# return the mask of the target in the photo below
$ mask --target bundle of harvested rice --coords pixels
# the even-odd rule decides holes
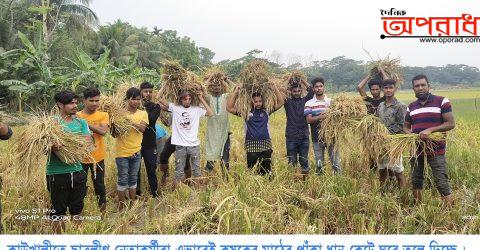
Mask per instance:
[[[207,71],[204,76],[204,82],[206,86],[208,93],[212,94],[213,90],[212,91],[213,86],[218,85],[220,85],[222,89],[222,93],[225,93],[229,91],[229,84],[230,82],[226,74],[223,69],[217,66],[216,66],[207,70]]]
[[[254,60],[245,66],[240,75],[240,81],[242,82],[240,91],[235,103],[235,107],[243,119],[246,119],[252,108],[252,94],[259,93],[263,98],[263,107],[269,112],[273,111],[277,101],[275,93],[275,88],[280,89],[281,82],[271,76],[268,70],[268,66],[264,61],[258,60]]]
[[[304,73],[300,71],[293,71],[289,73],[288,73],[283,76],[283,88],[287,90],[293,85],[297,84],[301,87],[302,91],[302,96],[305,96],[307,93],[307,89],[309,85],[307,81],[307,79]],[[286,93],[288,98],[289,96],[290,98],[290,93],[288,90]]]
[[[392,79],[396,81],[396,86],[401,86],[403,83],[403,76],[402,69],[400,63],[400,59],[398,58],[390,59],[388,56],[387,58],[374,61],[368,64],[368,68],[370,76],[370,79],[382,79],[382,75],[381,70],[385,73],[384,78],[387,79]]]
[[[180,92],[185,91],[189,91],[193,98],[192,101],[192,105],[199,105],[199,100],[195,92],[199,90],[206,94],[206,90],[204,86],[198,81],[198,77],[192,72],[185,70],[181,65],[176,62],[172,61],[168,61],[164,63],[163,70],[162,78],[163,82],[161,89],[160,88],[161,98],[162,98],[170,102],[178,103],[178,96]]]
[[[33,168],[45,165],[53,145],[60,145],[59,151],[55,151],[55,155],[64,163],[71,164],[91,158],[91,153],[94,148],[93,144],[85,139],[83,135],[69,133],[65,131],[59,121],[58,116],[47,114],[33,115],[29,118],[29,122],[16,138],[14,142],[14,149],[16,153],[16,159],[19,165],[27,168],[27,174],[29,174]]]
[[[356,135],[355,130],[360,120],[367,115],[367,109],[361,97],[357,96],[351,96],[345,93],[340,93],[332,102],[325,114],[325,119],[321,121],[321,124],[319,132],[319,137],[328,145],[334,145],[338,148],[338,145],[347,145],[347,142],[350,141],[352,135]]]
[[[128,117],[127,107],[127,103],[125,99],[126,95],[126,91],[133,85],[130,83],[123,83],[118,86],[116,92],[111,95],[112,96],[102,95],[100,97],[100,105],[99,110],[108,113],[110,121],[111,129],[112,134],[121,136],[127,133],[132,129],[136,129],[135,128],[132,121]]]
[[[403,156],[404,151],[409,151],[410,157],[417,158],[424,155],[431,154],[434,150],[435,143],[446,139],[445,134],[437,132],[429,135],[429,138],[426,140],[421,140],[418,134],[404,134],[388,135],[388,143],[387,154],[390,160],[389,164],[394,164],[396,160]]]
[[[361,147],[362,145],[363,154],[374,160],[378,164],[380,164],[381,160],[387,155],[386,146],[387,145],[389,132],[385,125],[379,120],[379,118],[373,115],[367,115],[357,123],[357,134],[359,135],[360,143]]]

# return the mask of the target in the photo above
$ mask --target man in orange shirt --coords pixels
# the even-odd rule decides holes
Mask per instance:
[[[97,111],[100,99],[100,93],[98,89],[92,87],[86,89],[83,93],[84,101],[83,99],[84,109],[76,114],[77,116],[86,120],[90,129],[93,133],[93,138],[95,145],[95,150],[93,151],[90,159],[85,159],[82,163],[83,168],[88,175],[89,168],[92,175],[92,181],[94,185],[94,190],[97,197],[97,202],[101,212],[104,212],[106,207],[106,193],[104,181],[105,166],[104,161],[106,153],[106,147],[104,139],[105,134],[108,132],[109,126],[109,113]]]

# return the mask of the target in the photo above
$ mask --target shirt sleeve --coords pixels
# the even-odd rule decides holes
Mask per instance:
[[[173,103],[169,103],[168,106],[168,110],[169,112],[173,112],[175,108],[175,105]]]
[[[101,124],[105,124],[109,126],[110,125],[109,122],[109,115],[110,114],[106,113],[105,114],[101,120],[100,122]]]
[[[149,124],[148,113],[145,111],[144,110],[142,116],[141,121],[146,122],[144,123]]]
[[[9,127],[7,127],[7,134],[3,135],[0,136],[0,140],[8,140],[13,134],[13,132],[11,128]]]
[[[87,121],[84,119],[80,119],[80,121],[82,125],[82,129],[81,134],[84,135],[91,135],[90,129],[89,129]]]
[[[448,98],[443,98],[441,105],[441,113],[443,114],[447,113],[452,112],[452,107],[450,102]]]
[[[412,120],[410,114],[410,109],[411,108],[407,107],[405,112],[405,116],[404,121],[410,123],[412,123]]]
[[[312,114],[312,110],[311,106],[307,103],[306,102],[304,109],[304,116],[310,115]]]

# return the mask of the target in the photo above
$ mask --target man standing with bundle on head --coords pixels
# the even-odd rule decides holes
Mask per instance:
[[[302,97],[302,87],[300,84],[300,78],[292,78],[293,82],[288,82],[288,91],[290,92],[290,96],[285,99],[284,107],[285,109],[287,121],[285,133],[286,141],[286,147],[288,163],[296,168],[297,163],[300,162],[301,170],[301,174],[308,174],[309,170],[308,156],[309,146],[309,134],[308,125],[304,113],[305,103],[312,98],[314,94],[310,86],[306,96]]]
[[[176,164],[173,185],[174,189],[185,177],[185,167],[188,157],[190,157],[193,177],[201,177],[200,160],[200,142],[198,138],[198,133],[200,122],[200,118],[205,116],[209,117],[213,115],[213,112],[205,100],[202,91],[197,91],[196,94],[200,101],[203,107],[192,105],[193,95],[188,91],[186,90],[179,93],[178,99],[179,105],[168,102],[160,97],[160,102],[162,109],[169,108],[166,110],[172,113],[172,129],[171,144],[175,146],[175,160]]]
[[[7,125],[0,122],[0,140],[7,140],[12,137],[13,132],[10,127],[7,126]],[[2,216],[2,212],[1,201],[0,199],[0,234],[3,233],[3,228],[1,220]],[[0,176],[0,192],[2,188],[2,180]]]
[[[403,134],[403,126],[405,118],[406,106],[395,98],[395,94],[397,89],[395,80],[391,79],[383,80],[382,89],[386,100],[379,105],[377,111],[377,115],[382,123],[386,126],[390,134]],[[394,164],[390,165],[391,160],[386,157],[380,163],[378,167],[380,184],[383,186],[388,175],[388,171],[393,171],[399,185],[400,190],[405,187],[405,178],[403,174],[404,169],[402,157],[396,160]]]
[[[158,183],[156,171],[157,165],[157,153],[158,155],[156,144],[156,130],[155,125],[160,115],[161,109],[160,105],[152,102],[152,96],[154,87],[151,83],[147,82],[143,82],[140,86],[140,91],[141,93],[143,106],[148,115],[148,123],[143,134],[141,153],[147,173],[148,181],[152,197],[158,197]],[[137,184],[137,195],[141,196],[141,172],[139,168]]]
[[[215,161],[220,161],[220,164],[222,172],[229,169],[230,139],[230,124],[228,116],[228,112],[226,108],[227,98],[228,95],[224,86],[217,82],[208,86],[208,90],[210,94],[208,97],[208,102],[213,110],[213,116],[207,117],[207,124],[205,148],[206,156],[206,168],[208,172],[213,170]]]
[[[52,212],[50,215],[54,232],[58,234],[62,232],[65,228],[65,224],[67,209],[72,217],[81,214],[84,206],[84,199],[86,192],[86,188],[87,176],[80,162],[69,164],[62,162],[56,154],[64,145],[54,144],[52,146],[50,155],[48,159],[46,170],[47,188],[50,193]],[[78,96],[70,91],[60,91],[55,96],[56,105],[59,109],[60,115],[57,120],[67,133],[83,135],[87,141],[91,141],[91,136],[87,122],[83,119],[76,117],[77,109],[77,102]],[[82,221],[73,219],[75,223],[78,224]]]
[[[91,159],[85,159],[82,163],[83,168],[87,176],[90,169],[95,193],[97,197],[97,203],[101,212],[104,212],[106,208],[106,192],[104,180],[105,172],[105,166],[104,161],[106,154],[106,145],[104,139],[105,134],[109,131],[109,115],[105,112],[98,111],[100,99],[100,91],[96,88],[92,87],[86,89],[83,93],[83,99],[84,109],[76,114],[78,117],[86,120],[89,128],[93,133],[93,137],[95,148],[91,155]]]
[[[427,76],[423,75],[417,75],[412,80],[412,86],[417,100],[408,105],[405,118],[404,129],[405,133],[418,133],[421,140],[428,140],[430,134],[437,132],[446,132],[455,128],[455,122],[450,101],[444,97],[431,94],[429,82]],[[451,205],[453,201],[451,195],[451,191],[446,162],[446,142],[444,140],[434,142],[433,152],[426,152],[425,154],[418,152],[418,159],[411,158],[413,195],[416,202],[421,202],[421,192],[423,188],[425,161],[429,165],[432,170],[433,177],[435,185],[440,194],[445,205]]]
[[[260,166],[257,172],[261,175],[271,174],[272,171],[271,166],[271,158],[273,153],[269,127],[269,118],[270,114],[281,108],[284,103],[284,98],[276,85],[274,85],[274,91],[276,98],[276,102],[272,112],[270,113],[264,108],[264,98],[260,93],[255,92],[251,95],[250,108],[247,119],[245,121],[245,148],[247,155],[247,167],[251,170],[258,162]],[[239,95],[242,85],[238,85],[229,98],[227,104],[227,111],[235,115],[240,116],[240,114],[235,107],[235,103]]]
[[[319,138],[319,132],[322,121],[325,117],[325,113],[329,107],[332,100],[325,95],[325,80],[321,77],[316,77],[311,82],[315,94],[312,99],[306,102],[304,110],[304,115],[306,116],[306,120],[310,125],[313,146],[317,168],[316,172],[319,175],[323,174],[324,159],[325,149],[327,149],[329,157],[334,173],[337,174],[341,172],[339,152],[335,149],[334,145],[326,145],[322,138]]]

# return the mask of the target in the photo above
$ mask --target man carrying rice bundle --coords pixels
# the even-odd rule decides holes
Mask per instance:
[[[423,75],[418,75],[412,78],[412,86],[417,100],[408,105],[405,118],[404,129],[405,133],[414,133],[419,134],[420,139],[427,140],[432,133],[437,132],[446,132],[455,128],[455,122],[450,101],[444,97],[434,95],[430,93],[430,87],[427,76]],[[413,168],[412,175],[412,181],[413,195],[417,203],[421,201],[421,191],[423,188],[425,162],[427,162],[431,169],[436,187],[440,194],[445,205],[452,205],[451,189],[447,171],[445,152],[446,154],[446,142],[443,140],[434,142],[433,152],[419,153],[418,158],[412,157],[411,163]]]
[[[144,161],[145,167],[146,168],[148,181],[152,197],[158,197],[158,182],[156,173],[157,165],[157,153],[158,155],[156,144],[156,129],[155,125],[160,115],[161,109],[160,105],[156,103],[152,102],[152,95],[154,86],[148,82],[144,82],[140,84],[140,88],[143,106],[148,115],[148,122],[147,126],[143,135],[141,151],[141,155]],[[141,172],[139,168],[137,183],[137,195],[140,196],[141,194]]]
[[[247,155],[247,168],[252,169],[258,162],[260,166],[257,172],[261,175],[271,174],[271,166],[272,146],[269,127],[269,116],[274,112],[282,107],[284,103],[284,97],[276,85],[273,85],[276,101],[272,111],[268,112],[264,105],[264,96],[258,92],[251,93],[250,110],[245,121],[245,148]],[[235,115],[241,116],[240,110],[235,109],[235,104],[242,88],[242,84],[239,84],[229,98],[227,104],[227,111]]]
[[[229,169],[230,140],[230,124],[228,116],[228,112],[226,108],[227,98],[228,97],[227,90],[226,76],[221,71],[217,72],[213,71],[212,73],[207,72],[206,81],[208,93],[207,100],[213,111],[213,116],[207,118],[207,124],[205,149],[206,157],[206,168],[208,172],[213,170],[215,161],[220,161],[221,170],[224,171]]]
[[[171,144],[175,146],[175,158],[176,162],[173,186],[174,189],[185,177],[185,166],[189,156],[191,163],[191,170],[194,177],[201,177],[200,160],[200,141],[198,138],[198,132],[201,117],[207,116],[209,117],[213,115],[213,112],[203,97],[203,93],[200,89],[196,92],[196,96],[199,100],[203,107],[192,105],[193,95],[187,90],[182,90],[178,96],[178,101],[179,105],[167,102],[166,100],[160,99],[161,108],[172,113],[172,129]]]
[[[8,140],[13,134],[13,132],[9,126],[0,122],[0,140]],[[3,225],[1,221],[2,216],[2,212],[1,201],[0,199],[0,233],[3,233]],[[2,181],[0,177],[0,192],[2,188]]]
[[[125,200],[126,200],[128,189],[128,195],[131,201],[136,200],[136,191],[138,174],[141,163],[141,145],[144,132],[148,123],[148,113],[139,109],[141,102],[141,95],[140,90],[134,87],[130,87],[126,92],[125,97],[127,104],[127,116],[133,123],[134,128],[130,129],[126,134],[117,137],[116,142],[116,152],[117,178],[118,176],[117,185],[118,207],[119,210],[123,210],[126,206]]]
[[[301,171],[302,174],[308,174],[309,170],[308,158],[309,144],[309,135],[308,124],[305,117],[304,112],[305,105],[308,100],[312,99],[314,93],[309,86],[307,95],[302,97],[302,91],[307,89],[301,89],[306,87],[300,82],[304,81],[305,85],[308,85],[305,80],[299,77],[293,77],[288,80],[289,81],[287,85],[290,96],[285,99],[284,107],[286,113],[287,123],[285,132],[288,163],[294,166],[300,161]]]
[[[395,93],[397,89],[395,80],[391,79],[388,79],[383,81],[382,88],[383,94],[384,92],[385,101],[380,103],[377,110],[377,115],[382,123],[383,123],[388,130],[390,134],[403,134],[403,125],[405,117],[406,106],[395,98]],[[403,174],[404,168],[401,156],[393,165],[389,165],[390,161],[386,156],[380,163],[378,167],[379,171],[379,179],[382,186],[383,186],[388,175],[389,175],[388,170],[393,171],[400,188],[405,188],[405,178]]]
[[[334,145],[326,145],[322,138],[319,138],[319,131],[322,121],[325,117],[325,113],[330,105],[331,101],[332,100],[325,95],[325,80],[321,77],[316,77],[311,82],[312,87],[315,94],[312,99],[306,102],[304,109],[304,113],[306,120],[310,125],[313,146],[316,164],[316,173],[319,175],[323,173],[324,157],[325,149],[328,149],[329,158],[332,165],[333,171],[337,174],[341,172],[340,161],[338,150],[335,149]]]
[[[95,149],[91,154],[91,159],[86,159],[82,162],[83,168],[86,173],[90,170],[94,187],[95,194],[97,197],[97,202],[101,212],[104,212],[106,208],[106,192],[104,180],[105,176],[105,166],[104,161],[106,154],[106,146],[104,138],[109,129],[109,117],[108,113],[99,111],[98,110],[100,99],[100,91],[96,88],[91,87],[86,89],[83,93],[83,97],[84,109],[76,114],[78,117],[86,120],[89,128],[93,133],[93,138],[95,145]]]
[[[54,144],[51,149],[51,152],[47,162],[46,170],[47,188],[50,194],[52,209],[50,217],[53,222],[53,230],[57,233],[61,233],[65,228],[64,221],[68,219],[66,216],[67,208],[75,223],[80,223],[81,221],[75,219],[75,215],[80,215],[84,206],[84,198],[86,194],[86,187],[87,177],[81,163],[78,161],[72,164],[63,163],[56,154],[65,145]],[[77,109],[77,102],[78,96],[70,91],[61,91],[54,96],[60,115],[57,120],[67,133],[82,135],[85,137],[85,140],[91,140],[89,128],[87,122],[83,119],[76,117]]]

